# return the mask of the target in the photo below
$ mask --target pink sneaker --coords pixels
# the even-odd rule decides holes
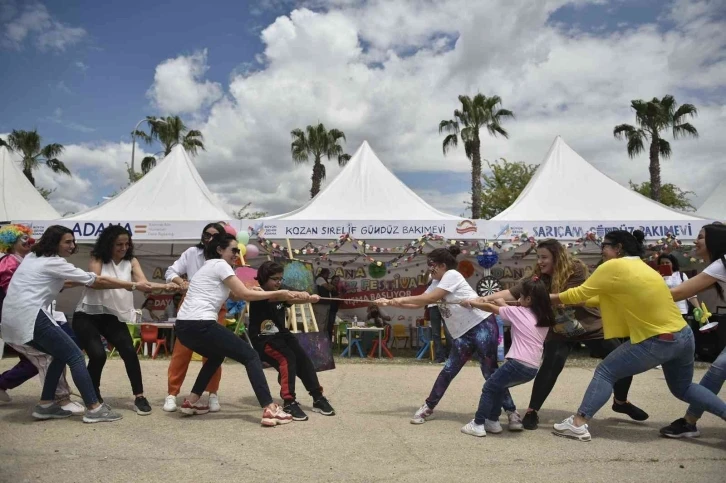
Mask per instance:
[[[284,412],[283,408],[276,404],[270,407],[264,409],[261,421],[262,426],[275,426],[279,424],[285,424],[289,423],[293,421],[292,415]]]
[[[201,400],[194,404],[190,403],[186,398],[180,408],[180,410],[183,414],[190,415],[198,415],[205,414],[209,412],[209,406],[202,403]]]

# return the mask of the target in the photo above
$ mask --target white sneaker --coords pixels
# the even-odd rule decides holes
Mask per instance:
[[[524,430],[522,420],[520,414],[516,411],[511,412],[507,412],[508,420],[509,421],[508,426],[509,431],[520,431]]]
[[[0,402],[9,402],[13,399],[7,394],[6,390],[4,390],[0,389]]]
[[[411,424],[421,424],[425,423],[429,419],[433,419],[433,415],[432,417],[433,410],[429,408],[425,402],[415,413],[412,419],[410,420]]]
[[[486,425],[480,425],[476,424],[474,420],[472,420],[460,429],[462,433],[467,434],[478,437],[486,437]]]
[[[501,424],[497,421],[485,420],[485,422],[484,426],[487,432],[494,434],[498,434],[502,432],[503,430]]]
[[[222,409],[219,403],[219,399],[217,394],[210,394],[209,397],[209,412],[218,412]]]
[[[574,416],[570,416],[570,417],[562,421],[563,422],[554,424],[554,429],[553,434],[559,436],[586,442],[591,440],[591,436],[588,430],[588,425],[584,424],[578,427],[574,425]]]
[[[165,399],[165,402],[163,407],[163,411],[168,412],[175,412],[177,409],[177,405],[176,396],[172,395],[168,395]]]
[[[74,415],[83,415],[86,410],[85,406],[75,401],[72,401],[60,407],[64,410],[69,411]]]

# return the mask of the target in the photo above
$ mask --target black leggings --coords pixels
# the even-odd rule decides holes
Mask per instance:
[[[244,365],[250,382],[261,407],[267,406],[273,402],[265,376],[262,369],[261,361],[256,351],[245,341],[226,328],[222,326],[215,320],[177,320],[175,326],[178,340],[185,346],[195,352],[207,358],[200,371],[191,392],[199,396],[203,394],[213,375],[221,365],[226,356]]]
[[[547,340],[544,345],[544,355],[541,367],[534,381],[529,408],[539,411],[553,388],[575,343],[567,340]],[[622,339],[596,339],[582,341],[593,353],[597,358],[604,358],[614,350],[622,343]],[[627,401],[629,389],[632,382],[632,375],[615,381],[613,389],[615,399],[619,401]]]
[[[79,341],[81,348],[85,350],[89,358],[88,370],[98,398],[101,398],[100,386],[101,376],[107,358],[105,349],[101,340],[101,335],[114,346],[124,362],[128,378],[134,395],[138,395],[144,392],[140,365],[127,324],[120,322],[115,315],[101,314],[94,315],[76,311],[73,316],[72,327]]]

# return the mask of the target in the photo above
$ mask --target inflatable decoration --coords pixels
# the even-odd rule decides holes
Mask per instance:
[[[463,277],[467,279],[473,275],[475,271],[472,263],[468,260],[462,260],[458,265],[457,270],[461,273]]]
[[[252,244],[247,244],[246,247],[246,257],[249,258],[253,258],[258,256],[259,254],[259,250],[257,246]]]
[[[482,255],[477,255],[477,260],[480,266],[486,269],[490,269],[496,265],[498,261],[498,255],[495,251],[490,248],[487,248]]]
[[[368,272],[371,278],[376,279],[382,278],[386,276],[387,270],[384,264],[379,265],[374,262],[368,266]]]
[[[250,239],[249,233],[246,231],[242,230],[237,233],[236,238],[239,244],[243,246],[248,244]],[[242,249],[241,246],[240,249]]]

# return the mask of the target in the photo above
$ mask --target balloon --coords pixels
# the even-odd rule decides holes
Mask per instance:
[[[247,258],[253,258],[258,256],[259,254],[259,250],[257,246],[252,244],[247,244],[246,247]]]
[[[242,257],[246,256],[247,250],[246,246],[242,244],[238,244],[238,248],[240,251],[239,255]]]
[[[237,236],[237,232],[235,228],[231,225],[229,224],[225,224],[224,227],[225,232],[231,235],[236,237]]]
[[[474,267],[471,262],[467,260],[462,260],[458,265],[457,270],[461,273],[464,278],[470,278],[474,273]]]
[[[236,238],[238,242],[241,246],[246,245],[249,243],[249,234],[247,231],[241,230],[243,231],[238,232],[236,236]]]
[[[489,269],[496,265],[498,261],[498,255],[495,251],[490,248],[487,248],[482,255],[477,256],[477,260],[480,266],[486,269]]]

